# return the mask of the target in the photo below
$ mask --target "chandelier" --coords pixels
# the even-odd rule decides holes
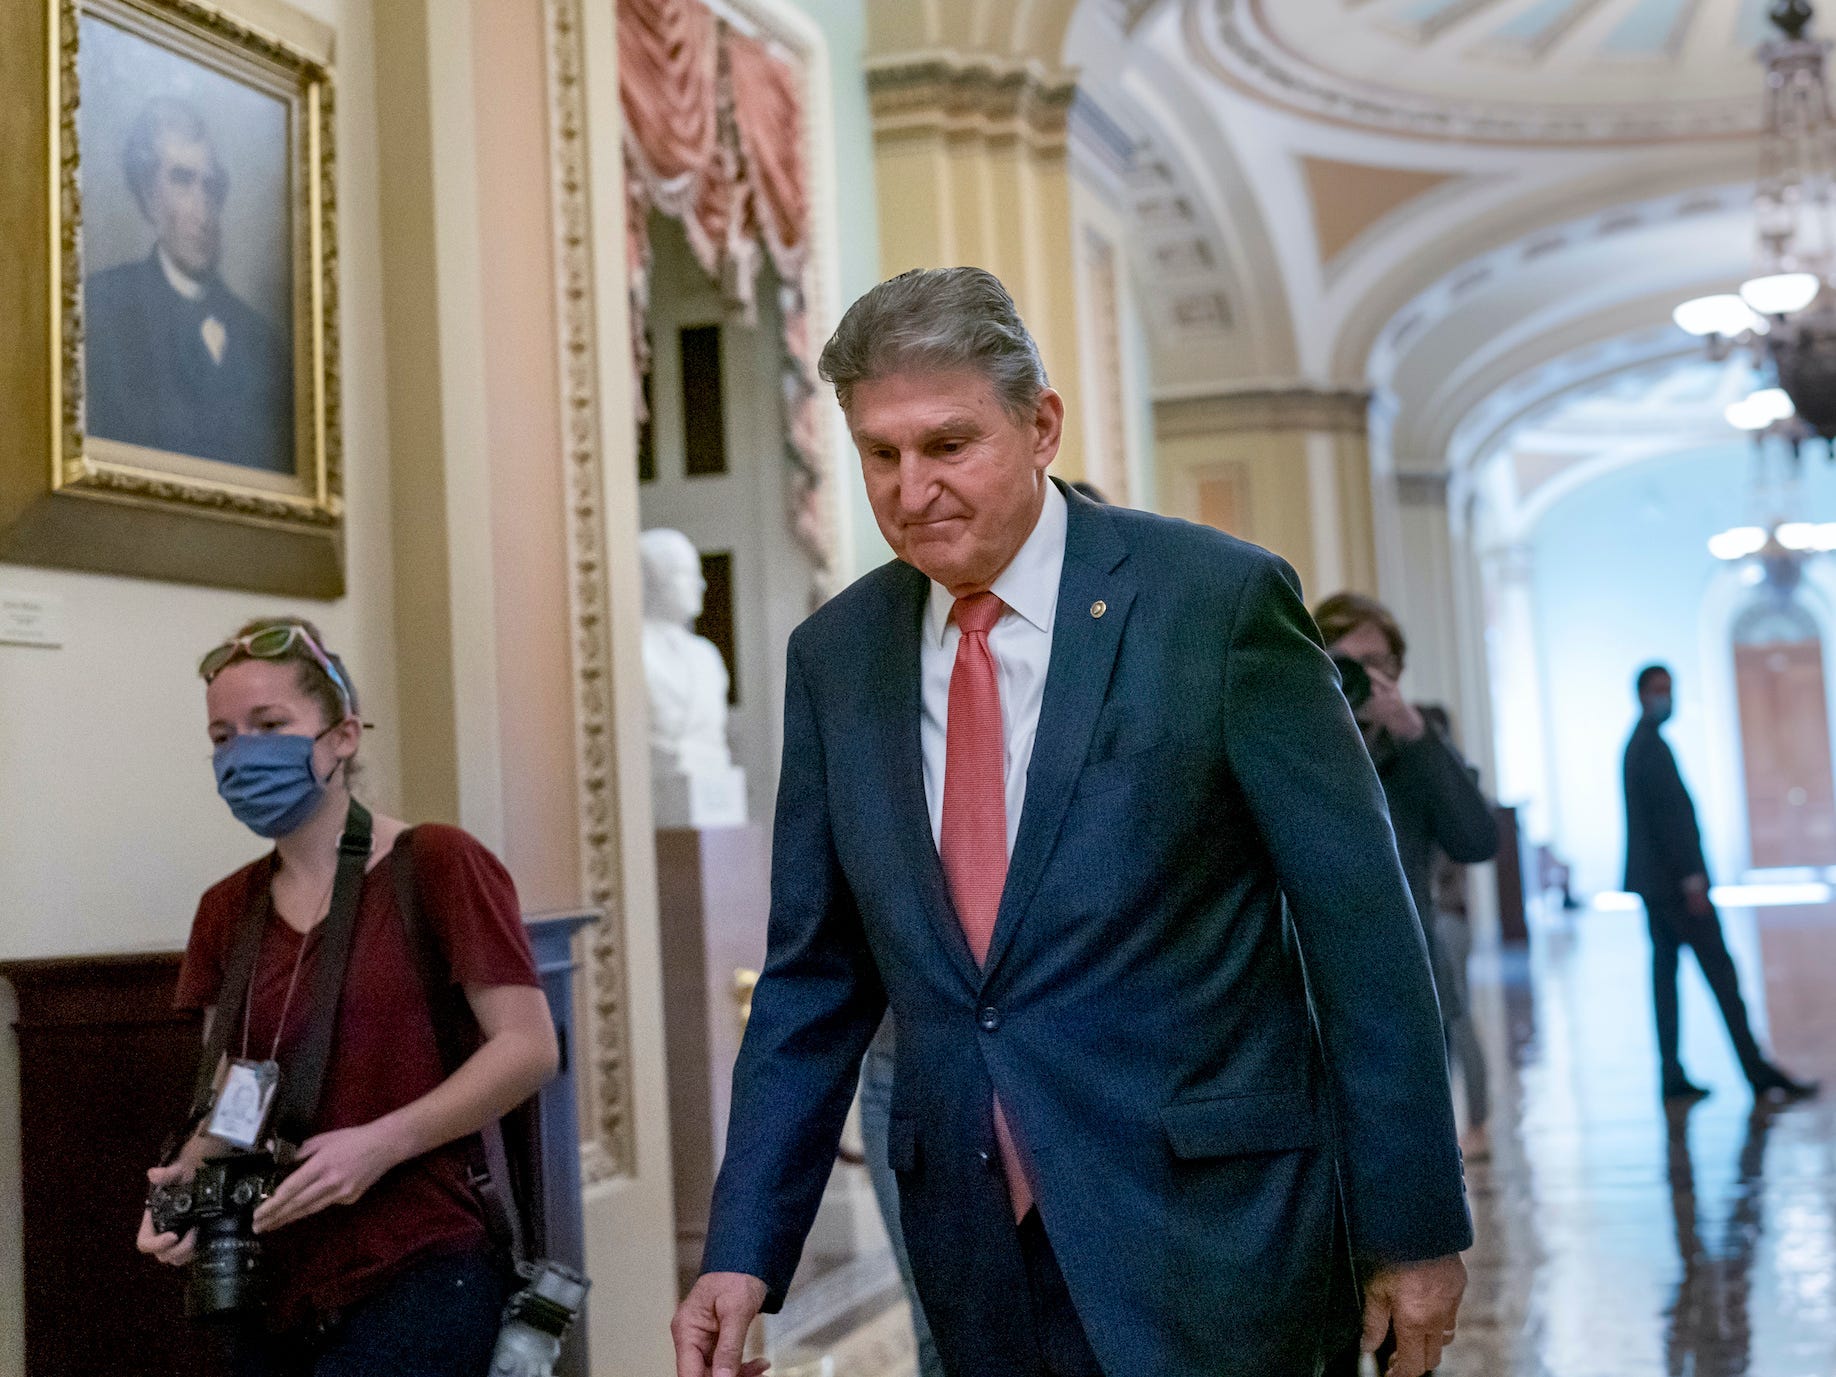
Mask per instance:
[[[1754,201],[1759,272],[1735,293],[1696,298],[1676,308],[1673,319],[1686,333],[1706,339],[1711,357],[1724,360],[1737,348],[1748,350],[1776,383],[1727,408],[1727,421],[1757,437],[1779,436],[1796,448],[1812,436],[1824,439],[1836,459],[1836,211],[1836,129],[1825,71],[1829,43],[1806,36],[1814,14],[1809,0],[1779,0],[1769,16],[1780,34],[1759,50],[1767,81],[1761,165]]]

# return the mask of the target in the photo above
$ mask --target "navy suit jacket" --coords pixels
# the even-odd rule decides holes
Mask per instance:
[[[1627,835],[1626,889],[1647,899],[1647,908],[1673,908],[1683,903],[1683,882],[1693,876],[1708,874],[1694,805],[1671,750],[1655,722],[1642,718],[1629,739],[1623,763]]]
[[[736,1071],[728,1147],[716,1187],[704,1269],[759,1275],[780,1304],[830,1172],[862,1055],[889,1001],[899,1027],[889,1140],[917,1284],[943,1355],[957,1377],[1004,1377],[1033,1370],[1020,1259],[991,1126],[996,1092],[1031,1164],[1039,1209],[1081,1319],[1109,1377],[1277,1377],[1307,1372],[1355,1323],[1335,1257],[1394,1262],[1452,1254],[1471,1243],[1432,978],[1375,773],[1289,567],[1272,555],[1212,530],[1068,497],[1071,510],[1053,648],[1022,817],[988,960],[978,968],[961,933],[930,832],[921,767],[919,635],[929,581],[897,562],[867,575],[803,624],[789,642],[784,756],[775,832],[769,950]]]
[[[86,431],[97,437],[284,474],[295,473],[293,384],[290,353],[265,320],[215,276],[206,281],[204,297],[192,302],[172,288],[159,264],[156,254],[92,274],[85,283]],[[204,321],[213,316],[225,327],[225,345],[221,362],[213,360],[201,334]]]

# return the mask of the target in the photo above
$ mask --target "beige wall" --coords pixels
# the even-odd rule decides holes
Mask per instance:
[[[1297,570],[1310,603],[1338,590],[1378,591],[1369,444],[1363,429],[1363,402],[1355,396],[1296,388],[1163,401],[1156,406],[1156,457],[1161,511],[1209,524],[1280,554]]]
[[[393,615],[388,423],[383,379],[377,157],[370,0],[307,0],[301,7],[338,29],[339,226],[350,596],[334,605],[0,565],[0,589],[61,596],[69,627],[63,650],[0,649],[0,958],[175,948],[183,944],[198,895],[209,882],[261,852],[261,844],[231,819],[215,796],[196,662],[200,654],[250,616],[284,611],[311,616],[349,663],[376,730],[365,743],[366,793],[382,808],[396,808],[400,800]],[[0,1048],[0,1372],[22,1372],[15,1041],[8,1033]]]
[[[527,909],[553,909],[582,901],[566,538],[548,158],[543,16],[540,6],[473,0],[473,43],[482,262],[489,264],[482,283],[487,448],[490,459],[498,696],[504,801],[504,854]]]

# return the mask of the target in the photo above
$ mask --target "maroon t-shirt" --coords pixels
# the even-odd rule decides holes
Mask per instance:
[[[486,1235],[477,1199],[466,1183],[466,1151],[460,1142],[406,1162],[381,1178],[352,1206],[333,1206],[263,1237],[275,1282],[271,1325],[280,1331],[351,1305],[375,1293],[401,1269],[422,1257],[482,1245]],[[319,1132],[366,1124],[425,1095],[445,1077],[420,975],[396,899],[394,853],[370,870],[363,884],[348,968],[316,1125]],[[510,875],[481,843],[457,828],[427,824],[413,829],[412,852],[422,919],[436,936],[457,983],[492,986],[540,984]],[[297,959],[300,969],[277,1053],[283,1076],[310,1025],[314,971],[322,927],[303,938],[271,911],[253,978],[249,1010],[220,1010],[233,1021],[228,1054],[262,1060],[269,1056]],[[270,882],[275,861],[271,854],[227,878],[204,893],[192,929],[175,1000],[181,1009],[213,1006],[251,895]]]

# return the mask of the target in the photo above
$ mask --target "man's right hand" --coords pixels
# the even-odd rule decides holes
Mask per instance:
[[[678,1307],[670,1328],[675,1348],[677,1377],[760,1377],[770,1365],[766,1360],[742,1361],[748,1329],[762,1308],[767,1292],[765,1281],[743,1273],[704,1273]]]

